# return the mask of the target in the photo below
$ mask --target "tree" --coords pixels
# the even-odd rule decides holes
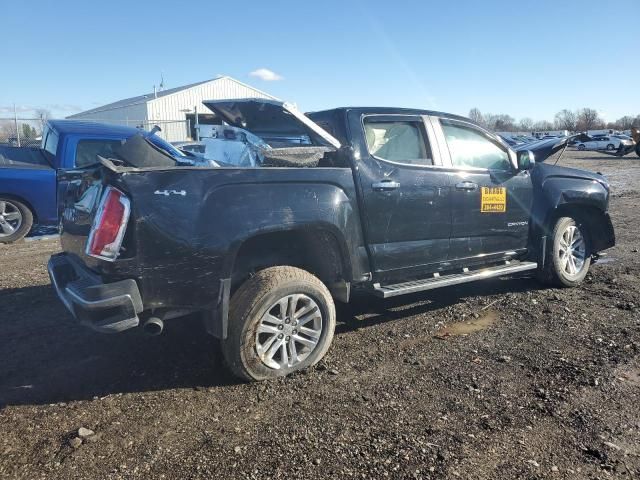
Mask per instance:
[[[577,114],[567,109],[563,109],[555,115],[554,119],[555,127],[559,130],[567,130],[571,132],[575,132],[577,128]]]
[[[485,124],[485,120],[481,112],[478,108],[472,108],[469,112],[469,118],[473,121],[480,125],[484,125]]]
[[[615,121],[615,128],[621,130],[629,130],[634,124],[635,119],[631,116],[624,116]]]
[[[550,131],[554,129],[554,125],[550,122],[546,120],[541,120],[543,121],[538,121],[534,123],[533,128],[536,131],[541,132]]]
[[[533,123],[534,123],[532,119],[527,117],[525,117],[521,119],[519,123],[519,127],[521,131],[530,132],[533,130]]]
[[[584,131],[595,129],[603,125],[603,123],[595,109],[587,108],[583,108],[578,112],[577,119],[577,130]]]
[[[36,129],[32,126],[26,123],[22,123],[22,132],[21,134],[23,139],[34,139],[37,135]]]
[[[501,131],[508,132],[516,130],[515,123],[515,119],[507,114],[500,114],[495,116],[494,131]]]
[[[51,112],[47,109],[43,108],[40,108],[35,110],[36,115],[40,123],[40,132],[43,132],[45,124],[51,116]]]

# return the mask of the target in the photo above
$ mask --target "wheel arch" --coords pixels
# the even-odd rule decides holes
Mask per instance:
[[[256,232],[237,243],[229,256],[228,270],[231,278],[231,290],[235,290],[244,280],[257,271],[274,266],[285,265],[301,268],[315,275],[334,292],[333,286],[339,283],[349,283],[353,277],[352,267],[345,238],[332,225],[318,224],[300,227]]]

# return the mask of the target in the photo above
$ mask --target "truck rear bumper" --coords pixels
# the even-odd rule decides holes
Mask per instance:
[[[51,257],[48,263],[48,270],[52,284],[59,298],[76,319],[82,324],[96,331],[103,333],[117,333],[140,325],[138,316],[143,310],[143,303],[136,283],[132,278],[112,283],[104,283],[100,277],[65,253],[61,253]]]

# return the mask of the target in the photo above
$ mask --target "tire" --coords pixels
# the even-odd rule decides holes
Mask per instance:
[[[578,150],[583,151],[584,151],[586,147],[584,146],[586,145],[581,145],[583,144],[577,146]]]
[[[21,239],[29,233],[33,225],[33,214],[27,206],[16,200],[9,198],[0,197],[0,243],[12,243]]]
[[[615,148],[616,147],[612,144],[608,144],[606,148],[609,151],[613,151]]]
[[[583,281],[587,274],[591,263],[591,252],[589,235],[582,223],[578,220],[570,217],[561,217],[556,220],[551,237],[547,242],[546,255],[543,268],[539,270],[538,277],[543,283],[563,287],[576,287]],[[566,255],[567,251],[565,247],[567,240],[575,246],[572,254]],[[573,230],[572,236],[568,233]],[[580,239],[581,243],[576,242]]]
[[[252,381],[264,380],[286,375],[313,365],[322,359],[330,347],[334,333],[336,321],[335,305],[327,288],[317,277],[302,269],[286,266],[277,266],[260,271],[240,286],[230,299],[228,337],[221,342],[221,349],[225,360],[232,373],[243,380]],[[292,344],[299,356],[296,362],[292,353]],[[292,311],[300,316],[291,315]],[[305,323],[298,325],[300,320]],[[295,340],[302,339],[304,343]]]
[[[639,142],[636,146],[635,151],[637,156],[640,157],[640,144]]]

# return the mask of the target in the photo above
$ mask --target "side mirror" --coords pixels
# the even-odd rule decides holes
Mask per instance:
[[[518,151],[517,154],[518,170],[530,170],[534,168],[535,162],[535,158],[534,153],[530,150]]]

